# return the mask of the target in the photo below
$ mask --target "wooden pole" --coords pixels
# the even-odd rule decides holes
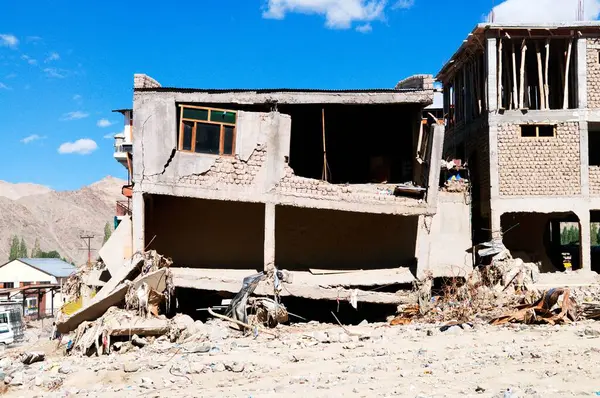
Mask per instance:
[[[570,63],[572,47],[572,39],[569,39],[568,44],[566,64],[564,76],[564,90],[563,105],[563,109],[568,109],[569,103],[569,75]]]
[[[544,91],[545,97],[546,109],[550,109],[549,84],[549,67],[550,45],[550,39],[546,39],[545,50],[546,52],[545,57],[544,80]]]
[[[498,53],[497,80],[498,78],[497,87],[498,109],[503,109],[503,104],[502,99],[503,97],[502,92],[503,88],[502,79],[503,78],[502,73],[503,72],[502,65],[503,42],[500,37],[498,47]]]
[[[325,115],[324,108],[322,108],[322,130],[323,152],[323,169],[322,178],[324,181],[328,181],[328,167],[327,163],[326,146],[325,125]]]
[[[522,43],[521,50],[521,57],[520,74],[520,78],[519,83],[520,81],[519,102],[519,109],[523,109],[524,107],[525,82],[524,80],[525,76],[525,62],[527,47],[525,38]]]
[[[547,109],[546,106],[546,100],[544,80],[543,70],[541,57],[540,48],[537,40],[535,43],[537,63],[538,74],[539,98],[539,109],[543,110]]]
[[[514,42],[512,41],[511,40],[512,48],[512,62],[513,90],[513,109],[518,109],[519,107],[518,101],[517,74],[516,58]]]

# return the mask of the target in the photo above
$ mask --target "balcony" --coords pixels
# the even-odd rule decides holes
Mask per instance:
[[[132,142],[128,141],[123,133],[115,135],[114,154],[114,158],[126,168],[129,169],[130,167],[130,163],[131,155],[133,151],[133,146]]]

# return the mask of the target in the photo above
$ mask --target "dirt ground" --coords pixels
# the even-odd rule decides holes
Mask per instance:
[[[214,320],[202,325],[182,344],[171,343],[164,337],[141,348],[134,348],[126,353],[114,353],[100,357],[63,356],[62,351],[41,332],[37,341],[7,350],[1,354],[0,367],[9,382],[6,397],[66,397],[70,396],[105,397],[143,396],[150,397],[380,397],[396,396],[405,397],[588,397],[600,395],[600,322],[586,321],[564,326],[541,326],[511,325],[495,327],[482,323],[452,327],[442,332],[439,325],[389,326],[385,323],[348,327],[349,335],[340,326],[314,323],[279,327],[273,330],[277,338],[264,333],[246,338],[223,322]],[[19,363],[18,354],[32,350],[46,352],[46,360],[26,366]]]

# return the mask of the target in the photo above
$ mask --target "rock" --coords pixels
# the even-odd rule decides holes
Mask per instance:
[[[66,375],[72,373],[72,369],[70,365],[71,364],[64,363],[66,364],[62,364],[58,370],[58,373]]]
[[[124,364],[123,367],[124,372],[129,373],[133,373],[137,372],[140,368],[140,365],[134,362],[128,362]]]
[[[477,386],[475,390],[475,392],[479,393],[480,394],[484,393],[485,392],[485,388],[481,387],[482,386]]]
[[[240,373],[244,371],[244,364],[238,362],[234,362],[225,366],[226,370],[231,371],[235,373]]]
[[[214,364],[211,364],[211,368],[213,372],[222,372],[226,370],[226,368],[224,364],[220,362],[218,362]]]
[[[34,382],[35,386],[42,386],[44,384],[44,380],[43,377],[38,375],[37,377],[36,375]]]
[[[340,334],[336,333],[328,333],[329,338],[329,342],[334,343],[336,343],[340,341]]]
[[[199,374],[207,372],[210,368],[204,365],[203,363],[199,362],[192,362],[188,370],[189,374]]]
[[[148,345],[148,341],[145,338],[134,335],[132,338],[131,343],[135,346],[140,348],[145,346]]]
[[[21,358],[21,362],[26,365],[29,365],[38,362],[44,361],[45,357],[45,354],[41,352],[32,352],[28,353],[23,353],[22,357]]]
[[[316,340],[321,343],[329,343],[330,341],[329,335],[325,332],[319,331],[312,333],[312,337]]]
[[[19,386],[23,385],[24,381],[23,373],[16,373],[9,379],[11,379],[8,384],[12,386]]]
[[[351,340],[351,336],[345,333],[341,333],[339,336],[339,342],[342,343],[349,343]]]
[[[587,327],[584,331],[584,335],[591,337],[600,337],[600,330],[594,329],[590,327]]]
[[[10,367],[12,363],[11,359],[7,357],[0,359],[0,368],[4,368],[3,369]]]
[[[359,326],[366,326],[370,323],[366,320],[361,321],[358,325]]]
[[[140,386],[141,388],[150,389],[154,388],[154,383],[152,379],[148,377],[142,377],[140,381]]]
[[[207,353],[211,351],[211,345],[207,344],[190,344],[185,347],[185,350],[189,353]]]
[[[461,334],[463,333],[463,329],[458,325],[454,325],[452,326],[444,326],[440,328],[440,331],[448,334],[452,334],[454,335]]]

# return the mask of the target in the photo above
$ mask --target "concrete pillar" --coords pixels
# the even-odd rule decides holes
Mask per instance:
[[[492,231],[491,232],[492,239],[498,239],[502,236],[502,232],[501,217],[503,213],[496,211],[493,210],[493,204],[492,202],[491,219],[491,227]]]
[[[144,251],[145,249],[145,205],[142,192],[134,190],[132,200],[132,244],[133,252]]]
[[[431,233],[431,229],[433,222],[433,216],[421,215],[418,221],[417,239],[416,246],[415,255],[417,259],[417,266],[416,275],[418,279],[423,279],[426,271],[431,269],[430,265],[430,261]]]
[[[581,265],[582,269],[590,271],[591,269],[591,250],[590,215],[590,211],[583,211],[577,213],[580,223],[580,251]]]
[[[590,193],[589,184],[589,137],[588,124],[586,120],[580,119],[579,125],[580,135],[580,155],[581,191],[581,195],[586,198],[589,198]]]
[[[486,51],[487,51],[486,63],[487,77],[487,82],[486,86],[488,110],[491,112],[498,110],[497,87],[497,38],[488,38]]]
[[[587,40],[584,38],[578,38],[577,41],[577,79],[578,101],[578,108],[583,109],[587,108],[587,95],[588,91],[587,82]]]
[[[428,160],[429,164],[429,172],[427,186],[427,203],[430,210],[437,211],[437,202],[439,194],[439,182],[441,170],[441,162],[443,155],[443,150],[445,131],[445,125],[433,124],[431,131],[432,136],[429,142],[430,148],[429,152],[430,156]]]
[[[275,266],[275,204],[271,203],[265,203],[265,214],[264,237],[264,272],[268,273],[274,270]]]

